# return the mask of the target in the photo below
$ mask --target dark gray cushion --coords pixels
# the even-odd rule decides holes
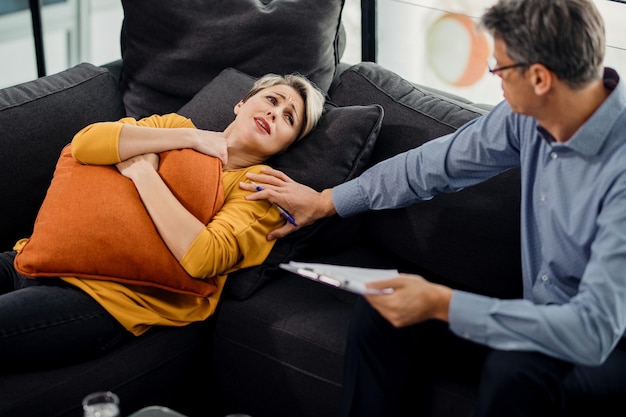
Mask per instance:
[[[188,102],[179,109],[177,113],[191,119],[198,128],[207,130],[222,131],[235,119],[234,109],[235,105],[242,99],[251,88],[255,82],[256,78],[233,68],[227,68],[222,71],[210,82],[205,86]]]
[[[441,280],[453,286],[502,297],[519,297],[521,278],[519,214],[520,192],[519,170],[511,170],[479,185],[469,188],[457,193],[440,195],[434,200],[402,209],[368,213],[368,226],[366,230],[373,241],[423,269],[433,279]],[[419,145],[429,140],[452,132],[468,121],[483,114],[485,110],[441,95],[410,83],[394,73],[374,63],[360,63],[341,73],[340,81],[331,94],[331,99],[339,105],[365,105],[378,102],[384,109],[385,115],[371,162],[374,163]]]
[[[383,118],[383,109],[375,104],[340,107],[326,102],[324,115],[311,133],[291,147],[288,151],[267,161],[269,165],[284,172],[295,180],[318,190],[332,187],[358,175],[364,170],[370,159]],[[238,298],[246,298],[273,274],[279,263],[293,259],[306,248],[312,245],[322,246],[329,250],[343,244],[342,238],[349,240],[351,227],[341,231],[341,224],[349,224],[328,219],[298,230],[277,243],[263,265],[234,273],[232,290]],[[245,94],[253,84],[255,78],[229,67],[205,87],[188,103],[177,112],[190,118],[197,127],[210,130],[223,130],[234,118],[233,107]],[[333,238],[328,234],[318,233],[330,221],[333,225]],[[316,240],[316,236],[328,236],[321,242]]]
[[[0,218],[5,219],[0,236],[0,251],[11,249],[16,239],[30,236],[37,212],[43,200],[62,148],[72,140],[74,134],[87,125],[96,121],[117,120],[125,115],[121,97],[115,80],[107,70],[88,64],[81,64],[62,72],[19,85],[0,90],[0,131],[2,135],[2,146],[0,150],[0,164],[3,174],[0,190],[3,202],[0,206]]]
[[[260,76],[268,72],[281,73],[299,72],[307,76],[323,90],[328,90],[340,57],[340,21],[344,0],[293,0],[289,1],[263,0],[194,1],[190,0],[123,0],[124,20],[122,32],[123,82],[125,86],[124,99],[129,115],[139,117],[176,111],[225,68],[232,67],[255,76]]]
[[[329,287],[290,274],[269,282],[251,297],[243,302],[224,296],[219,307],[213,340],[214,344],[213,368],[217,397],[226,402],[229,410],[244,411],[252,416],[324,417],[337,415],[340,398],[346,335],[354,301],[353,294]],[[237,277],[229,277],[228,285],[234,284]],[[250,369],[254,369],[254,378],[249,377]]]

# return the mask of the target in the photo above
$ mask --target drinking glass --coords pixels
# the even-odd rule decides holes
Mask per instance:
[[[120,417],[119,404],[119,398],[115,393],[108,391],[95,392],[88,395],[84,398],[82,404],[84,412],[84,417]]]

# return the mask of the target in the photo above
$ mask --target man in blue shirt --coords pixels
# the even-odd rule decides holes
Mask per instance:
[[[289,210],[301,226],[337,212],[343,218],[369,210],[403,207],[478,183],[515,166],[521,166],[522,188],[521,226],[522,240],[523,300],[501,300],[453,289],[427,281],[418,275],[403,275],[369,285],[373,288],[395,288],[392,295],[366,295],[355,311],[347,352],[342,416],[396,416],[417,392],[409,389],[429,381],[419,381],[420,369],[438,349],[450,357],[457,355],[480,376],[477,416],[546,416],[577,415],[587,409],[598,413],[598,405],[619,404],[623,410],[626,393],[626,208],[626,87],[614,70],[603,67],[605,39],[603,20],[591,0],[500,0],[482,16],[481,25],[493,35],[495,67],[489,70],[500,77],[505,100],[484,116],[470,122],[456,132],[379,163],[354,180],[319,193],[292,181],[279,171],[267,171],[268,176],[252,176],[256,182],[270,182],[265,191],[249,198],[267,198]],[[295,230],[288,224],[270,234],[273,239]]]

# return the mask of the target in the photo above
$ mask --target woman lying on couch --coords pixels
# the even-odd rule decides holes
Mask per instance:
[[[214,312],[227,274],[237,269],[262,263],[274,244],[265,236],[284,222],[277,208],[266,202],[249,202],[238,186],[248,172],[260,172],[261,164],[272,155],[285,151],[291,144],[311,131],[322,115],[323,96],[307,79],[298,75],[269,75],[259,79],[245,97],[234,107],[235,119],[222,133],[196,129],[191,120],[176,114],[93,124],[78,132],[63,152],[30,238],[18,241],[13,252],[0,253],[0,369],[16,371],[65,365],[99,355],[119,344],[132,335],[141,335],[153,326],[181,326],[206,319]],[[148,220],[147,232],[133,230],[141,221],[134,216],[145,216]],[[209,207],[194,207],[199,201],[206,201]]]

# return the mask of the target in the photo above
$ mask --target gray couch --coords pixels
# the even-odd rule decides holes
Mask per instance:
[[[256,417],[322,417],[335,415],[340,397],[346,334],[356,295],[309,281],[279,269],[277,264],[290,260],[319,261],[350,265],[397,268],[404,272],[414,272],[455,287],[506,298],[520,296],[519,223],[519,173],[513,170],[472,188],[405,209],[369,213],[349,219],[328,218],[279,240],[264,264],[231,274],[218,310],[210,320],[181,328],[156,328],[104,356],[67,367],[14,374],[0,373],[0,415],[4,417],[54,416],[81,417],[80,401],[89,391],[112,390],[120,396],[123,416],[149,405],[166,405],[192,417],[222,416],[230,412],[244,412]],[[29,235],[62,147],[84,126],[95,121],[116,120],[128,114],[136,116],[176,111],[191,118],[199,128],[221,129],[232,119],[232,105],[261,73],[298,70],[314,79],[329,95],[323,121],[308,138],[288,152],[269,163],[319,190],[355,177],[372,164],[449,132],[488,110],[480,106],[415,85],[375,63],[365,62],[352,66],[341,64],[341,28],[338,20],[343,2],[298,0],[299,12],[324,7],[324,30],[314,32],[326,39],[318,45],[308,45],[308,56],[286,66],[276,65],[284,50],[267,62],[218,62],[222,69],[211,71],[191,65],[187,79],[181,75],[186,69],[172,62],[193,61],[196,48],[185,49],[186,41],[171,41],[171,52],[163,40],[148,39],[154,49],[139,44],[137,31],[155,30],[150,25],[167,15],[173,29],[183,27],[178,19],[198,20],[174,2],[162,2],[172,10],[138,15],[143,1],[124,2],[126,19],[122,38],[123,60],[101,68],[86,64],[21,85],[0,90],[0,164],[3,168],[0,250],[10,250],[15,240]],[[459,378],[433,377],[432,404],[415,406],[430,410],[430,416],[471,416],[475,400],[474,388]],[[198,30],[188,29],[175,36],[196,38]],[[320,68],[321,57],[310,52],[330,53],[327,63]],[[241,55],[251,54],[249,45]],[[334,6],[332,18],[326,12]],[[242,8],[237,16],[247,16]]]

